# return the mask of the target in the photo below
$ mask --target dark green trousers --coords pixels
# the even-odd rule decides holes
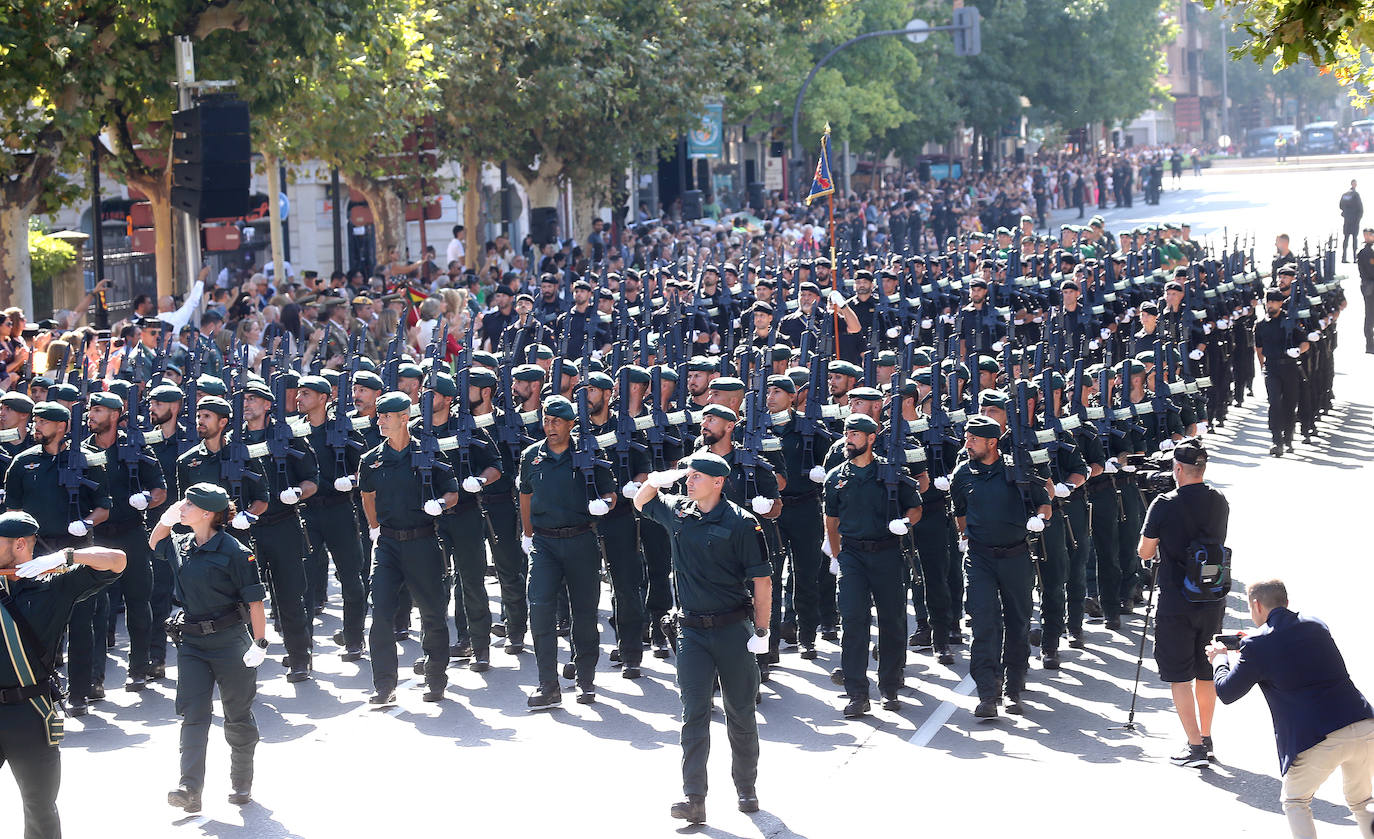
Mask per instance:
[[[98,529],[94,540],[100,546],[123,551],[126,557],[126,567],[119,579],[125,605],[125,620],[130,642],[128,672],[130,676],[145,674],[148,668],[152,629],[152,607],[153,579],[152,552],[148,545],[148,535],[140,523],[114,535],[102,535]]]
[[[737,791],[752,790],[756,784],[759,752],[755,698],[758,691],[760,675],[755,657],[746,647],[754,627],[749,620],[730,625],[711,629],[682,628],[678,639],[677,660],[677,679],[683,710],[681,734],[683,790],[686,795],[707,795],[707,765],[710,749],[709,730],[715,680],[719,677],[728,740],[732,758],[732,777]]]
[[[899,547],[876,552],[842,549],[838,558],[841,572],[838,581],[838,604],[843,628],[841,662],[846,693],[852,700],[869,697],[867,670],[872,614],[876,609],[878,628],[878,683],[881,694],[895,693],[902,685],[906,651],[906,617],[905,613],[907,566]]]
[[[252,642],[246,627],[240,625],[208,636],[184,636],[177,655],[178,678],[175,707],[182,720],[180,735],[180,783],[193,790],[203,790],[206,771],[206,756],[214,693],[218,687],[223,714],[225,738],[230,748],[230,776],[232,787],[243,789],[251,786],[253,775],[253,755],[260,735],[251,709],[256,692],[256,670],[243,665],[242,657]]]
[[[486,560],[484,537],[486,526],[480,510],[473,499],[465,494],[460,503],[438,520],[438,530],[449,562],[454,572],[453,582],[454,616],[457,638],[469,640],[477,657],[485,657],[490,645],[491,609],[485,586]]]
[[[601,554],[596,532],[590,531],[568,538],[552,538],[536,533],[533,538],[528,589],[531,630],[540,685],[556,685],[558,672],[556,622],[558,593],[566,587],[571,616],[571,642],[578,685],[590,689],[594,683],[594,673],[599,655],[599,633],[597,618],[600,584]]]
[[[948,583],[951,564],[948,535],[951,525],[949,518],[943,511],[937,512],[925,506],[921,519],[910,531],[919,558],[922,586],[912,585],[913,596],[922,598],[936,645],[946,644],[950,629],[958,627],[958,619]]]
[[[1080,488],[1074,491],[1060,511],[1066,518],[1072,540],[1068,547],[1069,562],[1066,583],[1066,628],[1072,636],[1081,636],[1084,613],[1083,603],[1087,592],[1087,566],[1092,550],[1089,502],[1084,489]]]
[[[369,634],[369,644],[374,686],[380,691],[394,689],[397,683],[397,655],[392,620],[403,585],[409,591],[420,612],[421,626],[421,645],[426,657],[426,682],[430,687],[442,689],[447,683],[447,667],[449,656],[449,635],[446,615],[450,585],[445,558],[437,538],[423,538],[402,542],[380,535],[374,547],[372,584],[373,616]]]
[[[1066,586],[1070,560],[1067,543],[1068,527],[1063,507],[1059,506],[1047,524],[1040,538],[1043,556],[1038,564],[1041,590],[1041,625],[1042,633],[1041,652],[1056,652],[1066,624]]]
[[[1121,495],[1126,518],[1118,530],[1118,557],[1121,574],[1118,600],[1129,601],[1137,584],[1144,582],[1141,572],[1141,564],[1138,557],[1138,544],[1145,513],[1143,499],[1133,477],[1125,477],[1121,485]]]
[[[508,642],[523,643],[528,626],[528,607],[526,596],[528,560],[520,546],[521,535],[517,507],[508,495],[503,499],[493,495],[484,495],[483,500],[486,505],[488,518],[496,535],[495,542],[488,533],[487,539],[499,586],[503,617],[506,624]]]
[[[343,630],[346,647],[362,646],[364,639],[364,625],[367,608],[367,596],[364,583],[364,563],[358,538],[353,537],[358,528],[352,503],[344,502],[327,505],[307,505],[302,514],[309,542],[313,548],[312,554],[320,554],[314,561],[322,564],[313,571],[326,576],[328,559],[332,558],[343,601]],[[312,596],[312,607],[324,601]]]
[[[1096,587],[1100,604],[1107,619],[1119,617],[1121,611],[1119,593],[1121,578],[1121,568],[1117,556],[1119,548],[1119,532],[1122,506],[1117,493],[1110,483],[1099,489],[1091,490],[1089,494],[1092,541],[1095,557]]]
[[[638,518],[640,538],[646,566],[645,614],[654,640],[661,639],[663,635],[659,621],[661,617],[671,611],[676,603],[671,581],[671,547],[667,532],[656,522],[636,514]]]
[[[1024,688],[1029,657],[1029,621],[1032,607],[1033,569],[1029,549],[1004,558],[982,553],[972,539],[965,562],[968,606],[972,619],[973,634],[970,651],[970,673],[974,678],[980,700],[996,700],[999,682],[1005,677],[1005,692],[1018,693]]]
[[[645,562],[639,547],[637,518],[626,504],[626,512],[619,512],[620,504],[617,510],[599,520],[597,529],[602,541],[606,563],[611,581],[615,632],[622,664],[626,666],[639,666],[642,659],[645,618],[644,610]]]
[[[34,708],[27,703],[0,706],[0,764],[9,763],[18,786],[23,808],[24,839],[61,839],[60,821],[56,801],[60,785],[61,769],[59,747],[48,744],[46,725]],[[17,820],[14,813],[8,813],[7,820],[13,826]]]
[[[780,538],[790,557],[789,579],[793,610],[797,624],[798,642],[804,644],[814,644],[820,619],[820,576],[829,577],[828,562],[822,554],[821,547],[824,538],[824,526],[819,496],[784,499],[782,511],[777,521]],[[774,581],[775,592],[781,592],[781,587]]]
[[[300,518],[298,513],[267,524],[261,519],[250,530],[258,563],[270,578],[273,616],[281,623],[284,644],[292,663],[309,667],[313,642],[311,633],[312,621],[306,607],[305,540]]]

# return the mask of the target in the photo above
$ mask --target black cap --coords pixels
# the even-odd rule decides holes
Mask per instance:
[[[1195,466],[1206,465],[1208,454],[1202,442],[1199,438],[1194,437],[1185,439],[1177,443],[1172,450],[1173,457],[1179,463]]]

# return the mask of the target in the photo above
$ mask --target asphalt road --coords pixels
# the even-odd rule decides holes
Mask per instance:
[[[1025,717],[975,721],[965,646],[949,669],[926,654],[909,654],[902,710],[846,722],[828,672],[838,664],[838,646],[823,643],[816,662],[785,653],[759,709],[763,745],[759,789],[763,811],[751,817],[735,812],[723,726],[715,726],[707,827],[686,829],[666,815],[680,791],[673,664],[646,657],[644,679],[624,681],[602,654],[596,704],[530,714],[523,693],[535,683],[533,655],[507,656],[495,647],[491,672],[481,675],[454,668],[446,703],[425,705],[414,685],[403,687],[396,709],[370,710],[368,663],[342,664],[329,637],[339,623],[337,595],[317,627],[316,680],[289,686],[272,657],[262,669],[256,715],[262,730],[253,805],[227,805],[227,752],[218,723],[212,733],[205,811],[190,818],[164,804],[177,779],[177,725],[170,682],[137,696],[117,689],[86,718],[69,721],[60,804],[67,836],[318,837],[417,834],[645,837],[692,831],[715,837],[835,837],[856,833],[958,831],[966,837],[1016,833],[1142,837],[1183,830],[1192,835],[1284,835],[1273,741],[1266,707],[1258,693],[1219,711],[1214,734],[1221,765],[1204,771],[1178,769],[1167,762],[1183,738],[1147,650],[1134,731],[1124,731],[1144,610],[1116,634],[1090,624],[1088,650],[1064,650],[1064,669],[1049,673],[1032,664]],[[1342,646],[1357,685],[1374,688],[1374,651],[1362,643],[1371,576],[1368,570],[1366,464],[1374,450],[1374,389],[1359,334],[1363,304],[1350,282],[1351,304],[1342,319],[1335,410],[1321,422],[1319,440],[1280,460],[1268,457],[1262,390],[1208,441],[1216,453],[1208,476],[1231,500],[1235,574],[1241,583],[1273,575],[1287,580],[1295,609],[1326,618]],[[1257,232],[1256,256],[1267,262],[1274,233],[1321,239],[1338,232],[1337,198],[1354,176],[1374,187],[1374,169],[1338,171],[1275,167],[1273,174],[1190,174],[1156,206],[1106,212],[1111,229],[1155,219],[1190,220],[1195,236]],[[1325,834],[1346,820],[1337,780],[1323,789],[1315,808]],[[18,797],[11,779],[0,779],[0,836],[19,835]],[[1242,598],[1232,595],[1228,626],[1243,626]],[[404,644],[403,664],[421,654],[414,640]],[[112,662],[108,684],[121,685],[124,671]],[[603,654],[612,639],[603,619]]]

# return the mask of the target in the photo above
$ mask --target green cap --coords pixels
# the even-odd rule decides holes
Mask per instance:
[[[879,353],[876,362],[877,366],[896,366],[898,362],[898,358],[897,353],[891,350],[884,350]]]
[[[412,362],[409,362],[398,365],[397,370],[397,378],[410,378],[419,379],[423,378],[424,372],[419,365]]]
[[[571,422],[575,421],[576,415],[573,405],[567,398],[560,395],[553,395],[544,400],[542,407],[545,415]]]
[[[71,416],[70,411],[64,406],[52,401],[43,401],[34,406],[33,415],[34,419],[42,419],[55,422],[70,422]]]
[[[439,395],[451,398],[457,397],[458,391],[457,384],[453,377],[446,373],[436,373],[433,378],[432,382],[432,390]],[[486,385],[480,385],[470,377],[469,384],[474,384],[480,386],[488,386]]]
[[[362,386],[377,391],[382,391],[386,388],[380,377],[375,373],[370,371],[360,370],[353,377],[352,381],[354,385]]]
[[[206,482],[202,482],[193,485],[186,490],[185,499],[195,506],[208,512],[219,512],[225,510],[229,505],[230,500],[226,491],[218,485]]]
[[[777,387],[790,394],[796,394],[796,385],[790,377],[785,375],[770,375],[767,380],[767,386],[772,387]]]
[[[688,462],[689,468],[712,477],[728,477],[731,471],[730,465],[720,456],[710,452],[703,451],[692,455]]]
[[[331,383],[324,376],[310,375],[300,378],[299,387],[308,390],[327,396],[331,395],[332,389]]]
[[[612,390],[614,387],[614,381],[609,375],[603,372],[593,372],[588,375],[584,381],[585,386],[605,390]]]
[[[706,356],[694,356],[687,362],[687,370],[690,372],[709,372],[718,369],[718,362]]]
[[[862,373],[861,369],[852,363],[841,359],[837,359],[830,362],[827,368],[828,373],[834,373],[849,376],[858,379],[862,377]]]
[[[771,348],[769,357],[771,361],[782,361],[789,360],[792,355],[792,348],[785,344],[776,344]]]
[[[844,426],[845,432],[854,431],[859,431],[867,433],[876,433],[880,430],[876,421],[864,414],[852,414],[846,418]]]
[[[480,366],[494,369],[499,366],[499,361],[493,353],[486,351],[478,350],[474,350],[471,355],[472,362],[476,366]]]
[[[38,531],[39,527],[37,522],[29,513],[21,511],[11,511],[0,515],[0,537],[13,539],[35,535]]]
[[[707,416],[714,416],[732,422],[738,422],[738,416],[736,412],[727,406],[716,404],[709,404],[703,410],[703,419]]]
[[[721,376],[716,378],[709,384],[708,389],[722,392],[741,392],[745,390],[745,383],[740,379],[735,377],[725,376]]]
[[[272,391],[266,384],[256,381],[249,381],[244,389],[244,395],[257,397],[270,402],[275,400]]]
[[[170,384],[162,384],[150,390],[149,397],[151,400],[165,403],[174,403],[182,400],[184,395],[180,388]]]
[[[407,394],[397,391],[391,391],[379,397],[376,403],[376,410],[377,414],[402,412],[409,416],[411,401]]]
[[[793,382],[796,389],[800,390],[809,386],[810,372],[806,367],[789,367],[785,373]]]
[[[987,389],[979,393],[979,407],[991,405],[991,406],[1005,409],[1009,399],[1008,395],[1004,391],[997,389]]]
[[[123,401],[127,401],[130,390],[132,386],[130,382],[122,379],[114,379],[106,384],[105,392],[115,395]]]
[[[196,381],[196,387],[210,395],[214,396],[223,397],[227,395],[227,388],[223,381],[217,377],[207,374],[203,374]]]
[[[38,375],[40,376],[35,376],[30,380],[29,387],[37,387],[48,388],[52,387],[54,383],[52,378],[44,375]]]
[[[232,414],[232,409],[229,403],[222,398],[215,396],[209,396],[199,399],[196,406],[197,411],[205,410],[215,414],[221,417],[228,417]]]
[[[627,365],[622,368],[631,384],[648,384],[651,380],[651,376],[648,370],[638,365]]]
[[[1037,378],[1037,383],[1039,387],[1050,390],[1062,390],[1065,386],[1065,381],[1063,376],[1056,371],[1046,371]]]
[[[12,391],[0,396],[0,404],[11,409],[24,414],[32,414],[34,407],[34,402],[25,394],[16,391]]]
[[[90,394],[89,399],[89,403],[90,407],[102,407],[108,409],[122,412],[124,409],[124,401],[117,395],[111,392],[95,392]]]
[[[912,351],[912,365],[917,368],[922,367],[929,367],[932,362],[932,353],[930,349],[922,347],[923,348],[917,348]]]
[[[987,439],[999,439],[1001,435],[1001,428],[999,423],[990,417],[982,415],[976,415],[968,418],[965,427],[965,432],[974,436]]]
[[[477,387],[496,387],[498,383],[498,379],[496,373],[491,369],[487,367],[472,367],[469,371],[469,385]]]
[[[655,365],[660,371],[660,378],[663,380],[670,381],[675,383],[679,381],[679,376],[676,370],[670,366],[664,365]]]
[[[512,379],[520,381],[542,381],[545,375],[543,368],[536,364],[523,364],[514,368],[511,373]]]
[[[534,358],[542,360],[549,360],[554,357],[554,353],[548,346],[541,344],[535,346],[532,353]]]
[[[78,390],[74,385],[67,383],[58,383],[49,388],[47,393],[48,401],[55,401],[75,402],[79,400],[80,394]]]
[[[875,388],[863,386],[851,389],[847,395],[851,400],[856,399],[871,401],[881,401],[883,397],[882,393]]]
[[[1001,372],[1001,368],[999,362],[995,357],[987,355],[979,355],[977,362],[977,367],[982,372],[988,372],[996,374]]]

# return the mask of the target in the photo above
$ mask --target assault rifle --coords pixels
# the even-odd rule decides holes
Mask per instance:
[[[86,476],[93,459],[83,450],[89,431],[84,420],[84,413],[88,398],[90,384],[84,355],[89,344],[89,336],[81,342],[76,384],[80,396],[70,408],[71,417],[66,434],[66,444],[58,458],[57,484],[67,491],[69,508],[68,521],[75,522],[83,519],[85,514],[81,508],[80,495],[83,488],[94,490],[99,489],[100,484]]]
[[[600,449],[596,437],[593,433],[589,413],[586,388],[579,388],[577,392],[577,407],[578,437],[572,455],[572,467],[581,472],[584,479],[588,502],[598,499],[600,494],[597,488],[595,471],[598,466],[610,469],[612,464],[600,457]]]

